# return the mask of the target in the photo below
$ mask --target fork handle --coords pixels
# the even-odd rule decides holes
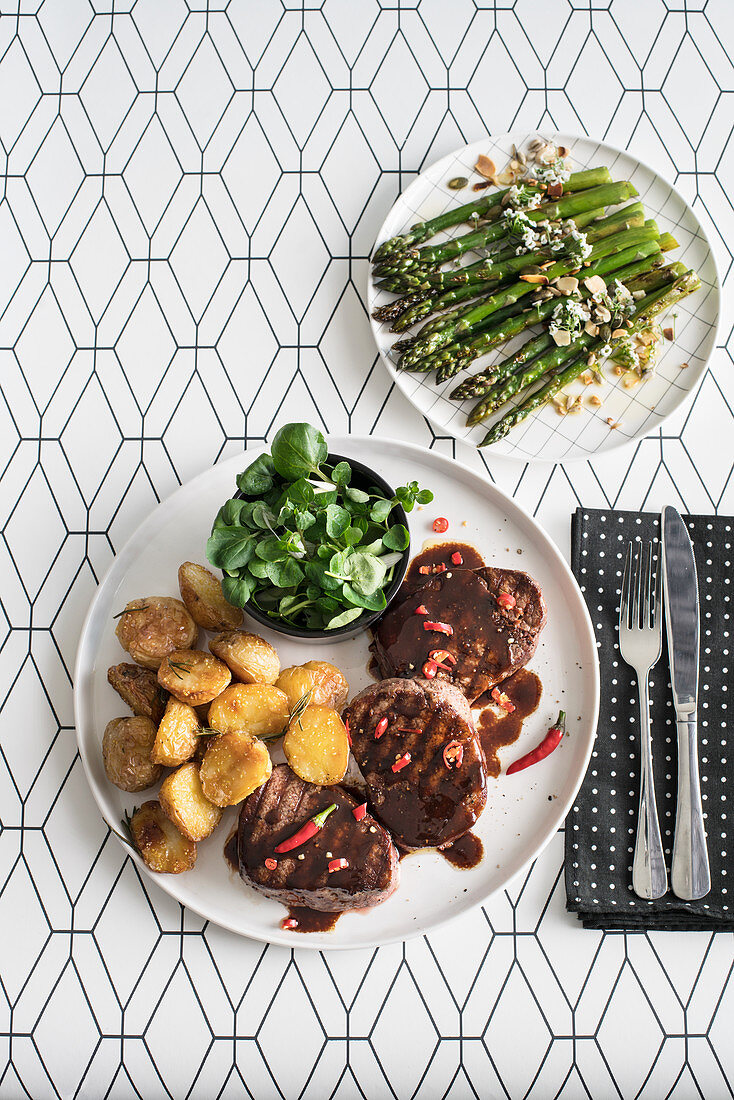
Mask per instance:
[[[671,884],[674,893],[681,899],[692,900],[703,897],[710,891],[711,883],[702,807],[697,748],[697,721],[694,715],[677,718],[678,750],[678,792],[676,825],[671,870]]]
[[[635,894],[646,899],[657,899],[667,892],[667,875],[657,810],[653,775],[647,674],[643,678],[638,674],[641,728],[641,779],[638,824],[633,863],[632,883]]]

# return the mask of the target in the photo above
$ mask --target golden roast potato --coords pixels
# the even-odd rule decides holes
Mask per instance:
[[[195,754],[199,738],[200,723],[196,712],[192,707],[173,698],[170,698],[163,717],[159,725],[151,754],[151,758],[154,762],[165,766],[172,767],[182,764],[191,759]]]
[[[142,716],[129,716],[110,720],[105,729],[102,744],[103,763],[108,779],[120,789],[132,793],[147,789],[158,781],[162,772],[161,766],[151,760],[151,752],[156,736],[156,727],[150,719]]]
[[[212,833],[222,817],[222,810],[209,801],[203,792],[199,775],[199,767],[196,763],[191,762],[184,764],[165,778],[159,792],[159,801],[165,814],[185,837],[192,841],[201,841]]]
[[[291,720],[283,742],[283,749],[288,763],[294,772],[304,781],[320,785],[332,785],[342,781],[347,770],[349,758],[349,746],[346,728],[337,711],[330,707],[309,704],[302,712]]]
[[[134,842],[147,866],[154,872],[176,874],[189,870],[195,865],[197,852],[196,844],[188,838],[183,836],[173,823],[165,814],[159,802],[155,800],[144,802],[141,808],[135,811],[129,823]]]
[[[231,684],[210,705],[208,718],[209,728],[224,733],[241,729],[257,737],[273,737],[283,732],[289,720],[289,707],[285,694],[276,687],[268,684]]]
[[[329,706],[341,711],[347,701],[349,686],[342,672],[334,665],[328,662],[314,660],[298,666],[292,666],[281,671],[275,685],[287,694],[291,710],[309,691],[308,702],[318,705]]]
[[[210,640],[209,647],[212,652],[227,664],[236,679],[244,683],[260,683],[271,684],[275,682],[280,672],[280,663],[277,653],[271,644],[259,635],[239,630],[229,630],[221,633]]]
[[[211,702],[227,687],[231,679],[231,673],[225,664],[212,655],[199,650],[185,649],[170,655],[163,660],[158,670],[159,684],[178,700],[194,707],[198,705]]]
[[[214,805],[223,807],[240,803],[268,779],[272,771],[272,763],[266,744],[244,730],[234,730],[212,737],[200,766],[199,776],[204,794]]]
[[[190,562],[185,562],[178,569],[178,581],[182,599],[193,619],[199,627],[212,631],[222,631],[236,628],[242,623],[243,613],[241,609],[230,604],[225,598],[220,580],[204,566]]]
[[[163,659],[175,650],[192,648],[196,643],[198,632],[194,621],[182,602],[171,597],[150,597],[129,601],[119,618],[116,629],[116,634],[120,643],[136,663],[150,669],[158,669]]]

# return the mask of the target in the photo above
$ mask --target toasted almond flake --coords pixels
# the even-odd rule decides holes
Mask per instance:
[[[554,265],[555,261],[551,260],[540,265],[540,271],[546,270]],[[556,280],[553,281],[556,282]]]
[[[556,394],[551,397],[552,402],[556,405],[560,404],[565,405],[566,397],[562,394]]]
[[[561,297],[562,295],[560,291],[555,287],[549,287],[550,296],[555,297]]]
[[[557,346],[569,346],[571,342],[571,336],[569,332],[561,329],[552,333],[553,340]]]
[[[602,294],[606,292],[606,283],[600,276],[594,275],[584,279],[584,285],[591,294]]]
[[[592,384],[594,378],[588,372],[584,372],[582,378],[583,384],[587,386]]]
[[[600,322],[604,323],[608,323],[611,319],[611,314],[609,310],[603,306],[597,306],[594,312],[596,317]]]
[[[533,284],[546,285],[548,284],[548,277],[539,273],[537,274],[524,274],[519,276],[520,280]]]
[[[655,341],[655,335],[647,329],[636,334],[637,341],[644,346],[647,346],[651,344]]]
[[[639,300],[645,296],[645,290],[636,290],[632,292],[632,295],[635,300]]]
[[[556,407],[556,409],[557,413],[562,416],[566,416],[566,409],[564,406],[560,405]]]
[[[672,342],[674,338],[674,332],[672,326],[668,326],[663,329],[663,334],[666,340]]]
[[[611,339],[615,340],[627,335],[626,329],[622,328],[618,328],[613,330],[611,334]]]
[[[562,294],[567,295],[574,293],[578,290],[579,282],[575,277],[567,276],[559,277],[553,280],[553,285],[560,290]]]
[[[598,336],[598,327],[593,321],[589,320],[585,324],[584,329],[586,333],[593,337]]]
[[[596,357],[593,352],[588,355],[586,362],[587,362],[587,366],[592,367],[596,362]]]
[[[687,362],[683,362],[685,363],[680,364],[680,369],[685,369],[689,367],[689,363]]]
[[[636,374],[629,374],[623,379],[623,384],[624,388],[630,389],[637,385],[640,379]]]
[[[520,162],[514,158],[510,160],[509,167],[514,173],[521,167]]]
[[[495,182],[504,185],[509,185],[514,183],[516,178],[515,174],[508,169],[505,169],[497,176]]]
[[[496,168],[494,163],[487,155],[480,154],[474,167],[474,170],[485,178],[494,182],[496,175]]]
[[[602,400],[597,394],[593,394],[589,396],[588,401],[589,404],[594,407],[600,407],[602,404]]]
[[[546,301],[555,296],[553,292],[553,288],[544,288],[544,289],[537,291],[534,296],[534,301],[539,302]]]

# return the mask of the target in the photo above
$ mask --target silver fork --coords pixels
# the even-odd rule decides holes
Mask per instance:
[[[638,896],[647,899],[659,898],[667,892],[667,875],[657,811],[652,766],[648,685],[649,673],[660,657],[662,644],[661,572],[656,562],[655,579],[653,586],[653,546],[649,543],[645,557],[642,542],[633,559],[633,544],[629,543],[621,591],[619,622],[619,645],[621,657],[636,671],[640,704],[641,766],[640,800],[632,879],[633,889]]]

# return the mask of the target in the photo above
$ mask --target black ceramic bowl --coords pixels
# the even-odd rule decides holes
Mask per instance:
[[[247,615],[262,625],[282,635],[318,644],[340,642],[356,636],[375,623],[385,612],[387,608],[377,611],[365,610],[359,618],[341,628],[314,631],[289,625],[275,618],[271,618],[250,601],[243,607]],[[382,477],[369,467],[352,458],[330,452],[325,462],[332,467],[342,461],[348,461],[352,471],[351,486],[367,491],[377,488],[387,499],[394,497],[394,490]],[[385,590],[385,594],[388,608],[404,578],[409,561],[410,543],[404,552],[401,561],[396,564],[392,581]],[[408,519],[402,505],[396,505],[390,515],[390,525],[403,524],[408,528]],[[236,497],[249,499],[239,491]]]

